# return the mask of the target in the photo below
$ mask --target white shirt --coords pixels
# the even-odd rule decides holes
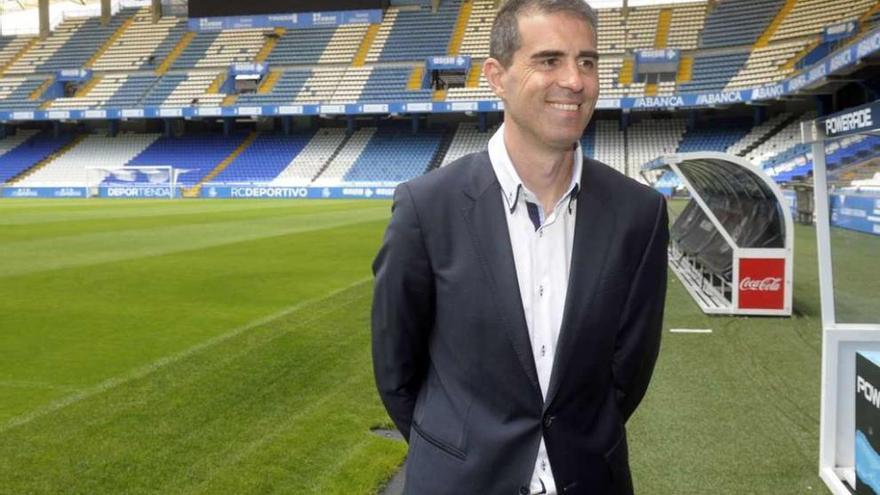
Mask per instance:
[[[545,400],[555,357],[558,337],[560,330],[568,283],[575,227],[577,194],[579,190],[582,165],[582,153],[580,144],[576,144],[571,182],[566,194],[559,199],[549,216],[545,216],[544,209],[534,194],[524,186],[512,163],[503,140],[504,125],[502,125],[489,141],[488,150],[491,163],[501,187],[520,293],[542,395]],[[544,493],[556,495],[556,488],[543,437],[539,446],[530,488],[532,494]]]

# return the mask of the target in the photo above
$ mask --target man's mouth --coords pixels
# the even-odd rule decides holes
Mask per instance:
[[[564,103],[550,102],[550,106],[557,109],[567,111],[576,111],[580,108],[581,104],[568,103]]]

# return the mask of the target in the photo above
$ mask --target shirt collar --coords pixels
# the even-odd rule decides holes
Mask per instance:
[[[534,199],[534,195],[525,187],[510,159],[503,137],[504,129],[503,123],[491,138],[488,145],[489,158],[496,176],[503,192],[505,201],[509,211],[513,214],[519,201],[520,196],[525,194]],[[583,157],[581,145],[577,140],[575,147],[571,181],[566,193],[559,201],[556,206],[563,201],[568,201],[569,212],[581,188],[580,184],[583,162]]]

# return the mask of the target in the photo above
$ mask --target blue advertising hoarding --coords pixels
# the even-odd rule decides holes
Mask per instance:
[[[202,198],[282,199],[392,199],[395,187],[387,186],[376,187],[372,186],[362,187],[349,186],[341,187],[305,187],[257,185],[245,186],[207,185],[201,188],[200,194]]]
[[[86,187],[12,187],[2,187],[2,197],[9,198],[86,198]]]
[[[880,235],[880,194],[846,193],[836,193],[829,196],[829,205],[831,213],[831,224],[834,226],[871,234]]]
[[[270,28],[279,27],[289,29],[296,29],[326,27],[357,23],[369,23],[373,24],[382,22],[382,11],[378,9],[363,10],[281,14],[242,16],[192,18],[188,20],[188,30],[199,32],[209,32],[225,30]]]

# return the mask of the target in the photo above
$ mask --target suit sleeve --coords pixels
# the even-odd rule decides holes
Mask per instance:
[[[417,395],[424,380],[428,359],[428,335],[433,324],[434,304],[434,287],[433,274],[427,254],[416,208],[409,187],[405,183],[396,189],[392,212],[392,216],[379,252],[372,266],[375,279],[372,312],[372,349],[374,373],[379,394],[389,415],[403,436],[408,440]]]
[[[659,351],[667,283],[668,214],[665,199],[660,196],[651,234],[643,253],[625,305],[616,341],[613,365],[613,374],[619,408],[625,422],[632,415],[646,392]]]

